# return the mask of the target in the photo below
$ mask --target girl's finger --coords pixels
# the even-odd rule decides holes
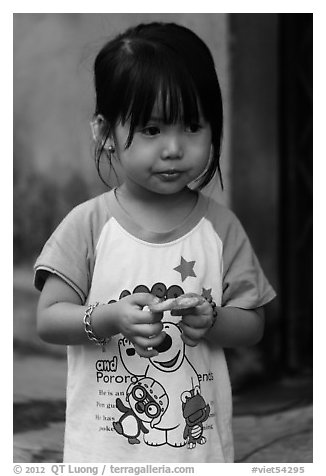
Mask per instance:
[[[192,328],[197,329],[204,329],[210,327],[211,323],[211,319],[209,316],[189,315],[184,315],[182,318],[182,322],[186,325]]]
[[[171,310],[171,315],[174,316],[184,316],[190,314],[196,314],[196,308],[192,307],[191,308],[179,309],[175,309]]]
[[[137,336],[148,338],[155,335],[155,336],[160,334],[161,333],[163,329],[163,325],[161,321],[160,322],[152,324],[136,324],[134,327],[134,334]]]
[[[184,336],[191,341],[195,341],[197,343],[202,338],[203,334],[203,330],[201,329],[192,327],[181,321],[179,324],[179,326],[182,331],[182,335]]]
[[[161,321],[163,317],[163,313],[162,312],[158,313],[154,312],[156,313],[146,310],[136,310],[134,314],[135,321],[133,322],[140,324],[152,324],[157,323]]]
[[[193,347],[197,346],[199,342],[198,340],[194,340],[189,338],[186,334],[182,334],[181,337],[181,338],[186,345]]]
[[[136,293],[126,297],[129,301],[131,303],[138,306],[141,310],[142,309],[146,306],[160,302],[159,298],[149,293]]]
[[[135,343],[144,349],[152,349],[159,346],[164,340],[166,336],[166,332],[161,332],[160,334],[149,338],[144,337],[140,336],[136,336],[134,339],[134,343]]]

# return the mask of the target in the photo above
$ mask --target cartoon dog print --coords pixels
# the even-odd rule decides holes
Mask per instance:
[[[187,444],[183,435],[184,427],[184,419],[180,397],[187,388],[199,387],[199,378],[194,368],[187,358],[185,352],[185,345],[181,338],[181,331],[177,325],[172,322],[164,322],[163,329],[166,334],[164,341],[156,348],[160,354],[149,359],[140,359],[146,362],[146,369],[143,367],[145,377],[159,382],[161,386],[165,389],[169,402],[169,406],[161,416],[160,421],[150,428],[148,433],[144,434],[144,439],[145,443],[151,446],[160,446],[166,444],[175,447],[180,447]],[[122,363],[129,373],[134,374],[135,368],[135,364],[130,356],[131,352],[127,353],[128,346],[119,341],[119,350]]]
[[[118,344],[120,359],[123,365],[128,372],[133,375],[139,377],[144,377],[146,373],[148,366],[148,360],[141,357],[139,355],[136,351],[131,341],[124,337],[118,340]]]

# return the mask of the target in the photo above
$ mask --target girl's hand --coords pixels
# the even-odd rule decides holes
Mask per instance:
[[[166,334],[162,332],[163,326],[161,321],[163,316],[163,312],[153,312],[148,310],[144,310],[144,307],[154,303],[157,298],[151,294],[145,293],[137,293],[124,297],[119,301],[109,305],[115,307],[116,321],[117,330],[133,343],[136,351],[140,356],[148,358],[158,355],[158,353],[154,348],[163,342]]]
[[[206,300],[205,302],[195,307],[185,309],[175,310],[171,310],[171,315],[176,316],[182,316],[179,326],[182,331],[181,337],[185,344],[190,346],[194,346],[198,345],[199,341],[203,338],[212,325],[213,319],[213,311],[212,307]]]

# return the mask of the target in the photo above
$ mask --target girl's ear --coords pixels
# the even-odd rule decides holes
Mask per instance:
[[[103,116],[101,115],[97,115],[94,119],[94,120],[90,122],[90,125],[92,133],[93,140],[96,142],[103,140],[104,133],[106,122]]]

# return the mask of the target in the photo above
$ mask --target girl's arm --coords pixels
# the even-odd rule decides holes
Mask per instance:
[[[247,346],[251,346],[257,344],[261,339],[263,335],[265,319],[263,307],[255,309],[249,310],[233,307],[221,307],[217,309],[218,315],[215,324],[205,335],[206,340],[222,347],[227,348]]]
[[[159,345],[166,335],[161,332],[163,326],[161,322],[162,314],[152,313],[141,309],[152,302],[153,296],[147,293],[138,293],[122,299],[115,303],[99,305],[94,310],[92,314],[92,324],[95,334],[100,338],[110,337],[121,332],[127,338],[132,341],[138,353],[146,357],[156,355],[155,351],[146,351],[147,348]],[[83,319],[87,306],[83,305],[77,293],[64,281],[52,273],[46,280],[40,297],[37,312],[37,330],[40,337],[49,343],[65,345],[82,345],[90,342],[85,331]]]
[[[84,328],[83,319],[87,306],[82,305],[80,298],[73,288],[66,283],[60,278],[55,275],[49,275],[44,285],[39,301],[37,311],[37,330],[40,337],[45,341],[50,343],[66,345],[85,344],[89,342],[87,335]],[[94,309],[92,318],[98,337],[105,337],[101,328],[101,324],[103,320],[102,314],[106,313],[106,306],[100,306]],[[107,325],[110,335],[114,335],[117,331],[114,319],[109,317],[107,320],[111,323],[111,326]]]

